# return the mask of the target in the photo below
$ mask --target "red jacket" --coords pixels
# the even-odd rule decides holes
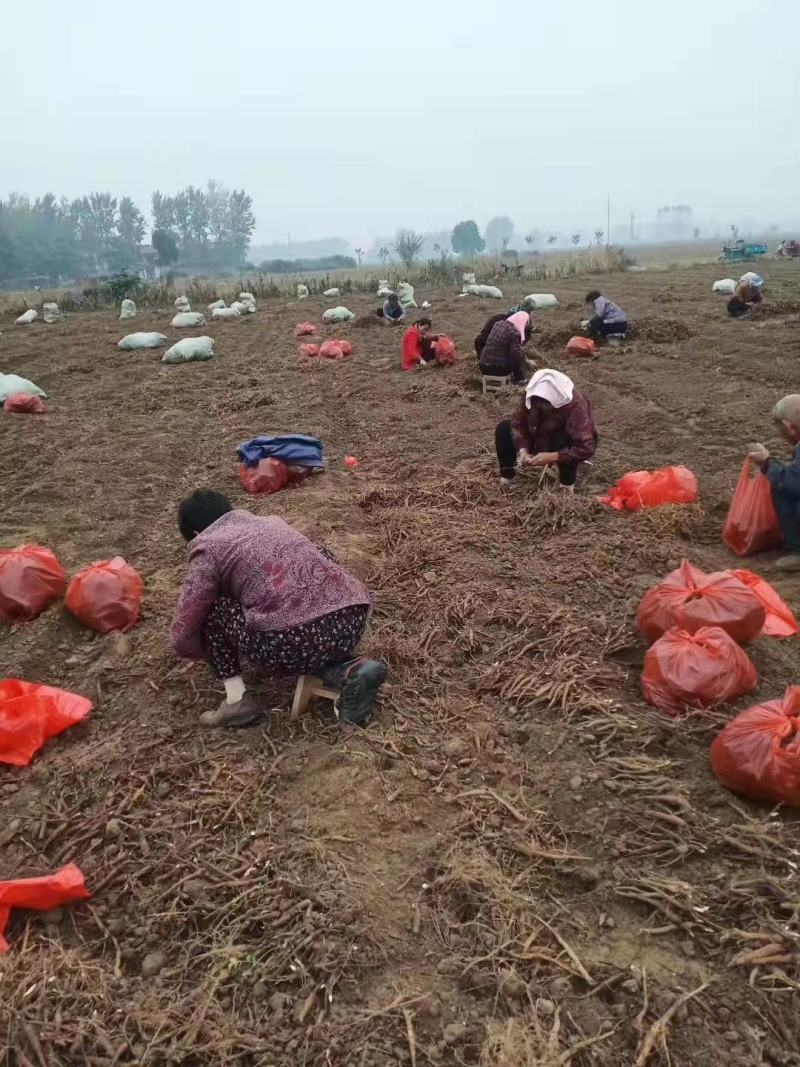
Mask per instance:
[[[422,355],[422,336],[417,326],[413,325],[405,331],[402,339],[401,360],[401,366],[403,371],[413,371],[419,363]]]

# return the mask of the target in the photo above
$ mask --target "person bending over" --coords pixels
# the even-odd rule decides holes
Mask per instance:
[[[515,314],[526,309],[519,305],[506,312],[491,316],[486,322],[478,335],[474,338],[474,346],[476,354],[479,360],[485,346],[492,328],[498,323],[506,320]],[[529,324],[532,331],[533,325],[532,316],[529,316]],[[530,337],[530,329],[527,336]]]
[[[545,467],[557,463],[561,488],[574,493],[578,465],[592,457],[596,450],[598,438],[588,397],[576,390],[571,379],[557,370],[541,369],[534,374],[527,385],[525,395],[512,418],[498,423],[495,439],[502,486],[512,488],[518,467]]]
[[[366,726],[372,714],[374,699],[386,673],[382,663],[353,656],[365,630],[370,608],[370,596],[365,586],[281,518],[236,510],[224,495],[210,490],[197,490],[179,505],[178,524],[189,551],[187,577],[177,605],[171,632],[173,646],[180,658],[206,660],[213,675],[223,683],[226,696],[218,708],[204,712],[199,719],[204,726],[234,726],[251,722],[262,714],[255,696],[247,690],[241,675],[243,658],[270,673],[282,675],[315,674],[341,692],[335,706],[338,719]]]
[[[596,341],[611,336],[620,336],[624,337],[628,329],[628,322],[626,313],[618,306],[609,300],[598,290],[593,290],[585,297],[585,303],[593,305],[593,314],[586,329],[587,335]]]
[[[752,272],[747,272],[740,279],[736,287],[734,295],[728,303],[727,310],[732,317],[738,318],[748,313],[752,307],[763,302],[763,296],[762,289],[764,282],[761,276]]]
[[[521,311],[494,323],[479,356],[479,368],[483,375],[502,377],[510,375],[515,383],[522,384],[525,378],[525,365],[523,346],[530,338],[532,330],[530,316],[527,312]]]
[[[784,571],[800,571],[800,393],[784,396],[775,406],[772,415],[783,437],[792,447],[792,460],[786,462],[773,458],[763,444],[753,445],[748,455],[751,462],[758,464],[770,483],[772,499],[783,535],[787,554],[777,560],[775,566]]]
[[[405,318],[406,312],[396,294],[391,294],[385,301],[382,307],[377,310],[376,314],[390,323],[395,324],[400,322]]]
[[[422,317],[406,330],[402,338],[401,357],[401,366],[403,371],[413,371],[422,366],[433,365],[436,361],[434,343],[438,338],[431,333],[432,325],[431,320],[426,317]]]

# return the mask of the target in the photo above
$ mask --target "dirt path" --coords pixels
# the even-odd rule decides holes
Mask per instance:
[[[673,723],[644,705],[637,686],[642,652],[631,625],[640,594],[685,555],[707,569],[730,565],[718,534],[745,443],[770,436],[768,410],[781,393],[793,390],[800,345],[797,313],[731,323],[711,290],[715,267],[603,279],[638,328],[636,342],[591,362],[548,356],[592,395],[602,439],[590,486],[574,502],[499,490],[491,449],[493,428],[509,403],[479,396],[470,341],[493,307],[433,292],[434,327],[457,339],[462,360],[447,372],[399,373],[398,333],[382,325],[348,328],[355,355],[346,364],[298,364],[291,327],[324,306],[264,302],[253,320],[213,325],[218,357],[209,364],[163,368],[152,354],[118,353],[119,324],[111,313],[71,316],[55,326],[0,331],[0,368],[30,376],[51,394],[47,418],[0,418],[0,545],[35,540],[53,547],[68,570],[121,552],[147,582],[144,615],[128,646],[84,631],[58,607],[22,629],[0,631],[0,672],[62,685],[97,701],[91,720],[50,743],[31,769],[0,768],[0,877],[37,873],[72,860],[86,871],[94,900],[43,921],[16,914],[9,929],[14,948],[0,963],[0,1060],[10,1065],[491,1065],[800,1064],[793,1004],[798,978],[797,822],[723,793],[707,767],[707,745],[729,711]],[[386,659],[391,671],[378,721],[367,732],[342,731],[323,708],[294,726],[287,722],[292,683],[264,683],[267,726],[223,734],[199,732],[196,717],[218,697],[204,669],[175,661],[166,636],[185,561],[175,524],[175,503],[197,485],[215,486],[258,513],[278,512],[321,541],[371,585],[377,602],[367,648]],[[326,442],[331,472],[297,491],[252,501],[239,491],[233,448],[255,432],[317,432]],[[701,480],[700,505],[621,517],[593,503],[593,493],[629,469],[686,462]],[[772,699],[797,678],[797,642],[759,641],[751,651],[762,681],[756,695]],[[586,279],[557,286],[561,309],[540,316],[544,345],[581,317]],[[768,270],[771,299],[797,300],[797,267],[779,263]],[[741,952],[773,941],[788,960],[773,966],[738,966]],[[136,329],[165,328],[171,313],[140,313]],[[776,582],[789,604],[800,606],[799,580]],[[344,301],[361,315],[375,302],[357,296]],[[344,470],[345,454],[359,456],[358,472]]]

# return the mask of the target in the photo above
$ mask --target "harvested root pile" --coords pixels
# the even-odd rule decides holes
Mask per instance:
[[[795,316],[800,314],[800,302],[794,301],[769,300],[753,307],[750,313],[750,317],[755,320],[782,317]]]
[[[670,318],[645,318],[634,323],[629,330],[628,337],[632,340],[639,340],[655,344],[669,344],[695,336],[696,330],[684,321]]]

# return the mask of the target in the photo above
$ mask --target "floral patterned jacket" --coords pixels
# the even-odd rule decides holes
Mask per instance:
[[[299,626],[348,606],[371,604],[366,586],[345,571],[311,542],[282,519],[274,516],[260,517],[243,510],[235,510],[222,516],[190,543],[187,578],[178,602],[171,632],[172,643],[178,655],[188,659],[203,659],[206,653],[203,629],[208,614],[217,599],[228,596],[242,605],[249,628],[256,631],[280,631]]]

